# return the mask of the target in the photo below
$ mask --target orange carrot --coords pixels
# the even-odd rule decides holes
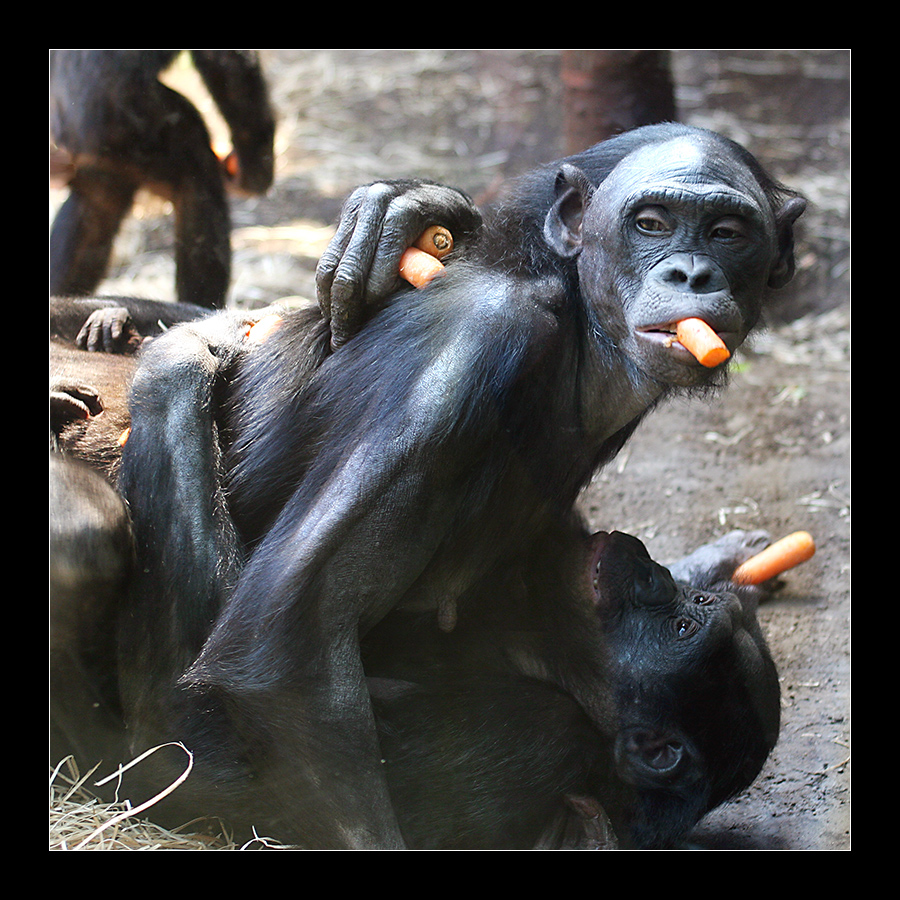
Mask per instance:
[[[246,340],[252,343],[258,343],[264,340],[275,330],[279,327],[282,322],[282,317],[276,313],[272,313],[264,316],[249,328],[246,335]]]
[[[223,162],[225,170],[230,178],[237,180],[239,173],[239,159],[235,151],[231,151],[224,157]]]
[[[130,434],[130,426],[121,433],[117,440],[118,445],[123,447],[126,443]]]
[[[415,243],[415,247],[438,259],[443,259],[453,248],[454,244],[452,235],[449,230],[439,225],[433,225],[426,229]]]
[[[453,249],[453,236],[444,226],[434,225],[424,231],[412,247],[408,248],[401,257],[399,269],[400,276],[417,288],[424,287],[437,275],[443,271],[444,266],[438,261]]]
[[[815,552],[815,544],[811,535],[804,531],[797,531],[772,544],[740,565],[731,577],[734,582],[751,585],[759,584],[811,558]]]
[[[445,269],[443,264],[432,255],[415,247],[410,247],[401,255],[399,270],[401,277],[417,288],[424,287],[436,276]]]
[[[730,354],[726,346],[716,333],[709,325],[699,318],[688,318],[677,322],[676,336],[678,340],[703,366],[710,367],[716,366],[728,359]]]

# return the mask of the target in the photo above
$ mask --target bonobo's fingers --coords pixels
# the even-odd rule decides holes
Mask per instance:
[[[352,193],[345,204],[335,236],[320,260],[317,272],[317,296],[323,315],[331,322],[333,346],[338,347],[355,334],[367,318],[401,284],[398,274],[400,257],[428,225],[441,224],[450,229],[458,246],[474,233],[481,221],[480,214],[466,195],[453,188],[417,181],[378,182],[359,188]]]
[[[674,578],[693,587],[710,590],[716,586],[729,581],[736,568],[742,563],[756,554],[771,542],[768,532],[760,530],[751,531],[735,530],[708,544],[703,545],[687,556],[668,566]]]
[[[134,351],[139,345],[142,337],[135,326],[128,309],[121,307],[107,307],[92,311],[76,337],[76,346],[92,352],[123,353]]]

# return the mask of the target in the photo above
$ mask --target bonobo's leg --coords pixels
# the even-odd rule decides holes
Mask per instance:
[[[50,293],[73,296],[89,294],[96,288],[106,273],[115,238],[123,220],[130,210],[139,184],[126,170],[97,165],[79,168],[69,185],[70,193],[58,212],[53,224],[50,237]]]
[[[240,557],[239,543],[227,515],[221,461],[221,442],[215,419],[218,385],[241,345],[247,321],[239,315],[222,314],[178,329],[175,351],[170,340],[160,339],[151,343],[135,376],[131,392],[132,426],[123,452],[120,489],[132,507],[137,551],[141,564],[141,580],[161,586],[156,613],[165,618],[167,589],[175,584],[193,599],[194,609],[170,609],[173,620],[183,623],[170,646],[145,650],[157,663],[145,660],[147,686],[152,689],[153,676],[164,682],[179,676],[198,652],[210,620],[216,615]]]
[[[161,152],[148,161],[147,177],[169,187],[175,215],[176,294],[179,301],[209,308],[222,308],[230,279],[231,262],[230,239],[230,212],[218,160],[210,145],[209,134],[199,114],[187,100],[160,84],[158,89],[164,94],[160,104],[167,107],[166,124],[157,135]]]

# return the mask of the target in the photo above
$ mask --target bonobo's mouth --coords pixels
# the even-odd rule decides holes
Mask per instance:
[[[689,365],[701,365],[697,359],[678,339],[676,334],[677,322],[673,321],[666,323],[635,327],[635,334],[639,340],[652,346],[654,350],[663,351],[679,362]],[[740,342],[739,335],[733,331],[713,329],[731,353]]]

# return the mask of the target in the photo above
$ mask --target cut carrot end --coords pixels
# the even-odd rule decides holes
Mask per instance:
[[[130,427],[124,430],[118,437],[117,442],[119,446],[123,446],[126,444],[130,434]]]
[[[808,532],[798,531],[779,540],[740,565],[733,574],[732,580],[737,583],[749,585],[760,584],[810,559],[814,554],[816,549],[814,540]]]
[[[678,322],[676,328],[676,335],[679,342],[705,367],[715,367],[730,358],[730,351],[718,335],[706,322],[698,318],[688,318]]]
[[[415,247],[409,247],[401,257],[399,270],[402,277],[415,287],[420,288],[428,284],[433,278],[444,270],[444,265],[428,253]]]
[[[453,250],[454,242],[451,232],[443,226],[435,225],[426,229],[420,236],[413,246],[440,260]]]

